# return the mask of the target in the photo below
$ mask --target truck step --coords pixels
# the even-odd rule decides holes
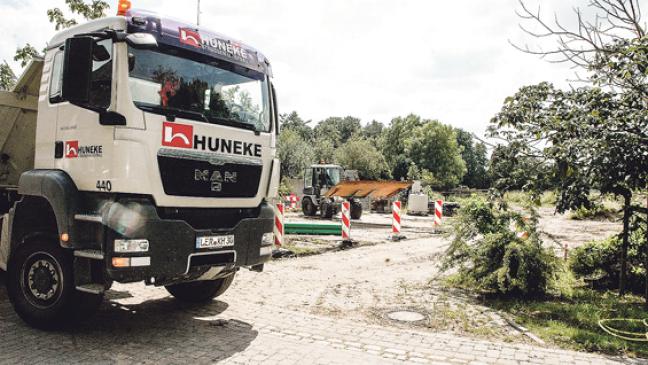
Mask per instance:
[[[74,252],[74,256],[77,257],[90,259],[95,260],[101,260],[105,259],[103,253],[99,250],[77,250],[75,251]]]
[[[98,295],[104,293],[105,289],[103,285],[99,284],[86,284],[84,285],[76,286],[76,290],[86,293],[88,293]]]
[[[75,214],[74,218],[77,220],[82,221],[100,223],[104,222],[102,216],[83,214]]]

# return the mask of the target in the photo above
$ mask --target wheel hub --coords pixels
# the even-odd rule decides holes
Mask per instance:
[[[34,262],[29,269],[28,278],[28,286],[30,291],[33,296],[41,300],[47,301],[53,298],[58,290],[59,282],[58,272],[57,271],[53,264],[46,260],[41,259]]]

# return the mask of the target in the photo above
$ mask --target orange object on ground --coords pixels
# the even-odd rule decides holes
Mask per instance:
[[[374,199],[387,199],[397,194],[398,193],[411,187],[413,183],[408,181],[342,181],[330,189],[325,195],[327,197],[335,197],[335,196],[347,198],[361,198],[370,197]]]

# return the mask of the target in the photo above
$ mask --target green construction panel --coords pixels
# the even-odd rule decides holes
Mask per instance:
[[[310,223],[285,223],[284,228],[285,234],[293,234],[316,235],[341,235],[341,224],[332,224]]]

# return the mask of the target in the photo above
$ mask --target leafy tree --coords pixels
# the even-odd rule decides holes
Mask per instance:
[[[475,188],[485,188],[487,184],[486,166],[487,162],[486,153],[487,155],[486,146],[482,143],[475,143],[472,134],[462,129],[456,129],[457,138],[457,142],[462,149],[461,154],[462,158],[465,162],[467,171],[460,184]]]
[[[2,61],[4,62],[0,64],[0,90],[10,90],[16,82],[16,77],[11,68],[6,61]]]
[[[445,189],[451,188],[457,185],[461,180],[466,172],[466,165],[461,156],[461,150],[453,127],[435,121],[428,121],[414,130],[410,138],[405,141],[405,147],[407,154],[423,173],[428,172],[427,176],[432,177],[425,182],[434,188]]]
[[[385,127],[382,123],[375,120],[372,121],[362,128],[362,136],[367,139],[375,141],[377,141],[380,137]]]
[[[302,176],[304,169],[311,164],[313,157],[313,152],[309,143],[302,139],[298,133],[292,130],[285,130],[279,135],[277,156],[281,162],[281,174],[285,177],[298,177]]]
[[[318,138],[313,142],[314,158],[314,162],[319,163],[336,163],[336,150],[332,143],[330,139],[324,138]]]
[[[404,118],[398,117],[392,120],[389,127],[384,129],[381,137],[382,152],[389,166],[392,170],[392,174],[395,179],[407,178],[407,170],[411,161],[406,161],[405,141],[410,138],[414,130],[423,124],[421,118],[413,113]]]
[[[550,172],[544,176],[545,182],[549,182],[557,189],[558,197],[555,208],[560,212],[581,207],[590,207],[589,192],[595,188],[604,194],[613,194],[624,197],[620,287],[622,294],[625,287],[625,259],[628,247],[629,226],[632,215],[638,208],[632,206],[632,197],[635,192],[645,187],[648,180],[648,115],[643,100],[632,92],[617,94],[596,88],[584,88],[567,91],[556,90],[549,84],[542,84],[523,88],[515,95],[507,99],[502,110],[493,120],[489,129],[492,137],[504,139],[507,143],[506,151],[510,160],[531,159]],[[540,192],[541,183],[536,182],[528,185],[537,196]],[[534,169],[529,169],[526,176],[531,179],[538,179],[538,172]],[[516,170],[513,175],[524,176],[524,171]],[[511,163],[500,159],[507,164]]]
[[[336,158],[338,162],[347,169],[353,170],[357,170],[361,179],[365,179],[374,180],[384,178],[389,178],[390,175],[388,167],[382,155],[371,142],[365,139],[356,138],[346,143],[336,151]]]
[[[296,132],[300,135],[303,140],[310,141],[313,136],[313,132],[312,128],[308,125],[311,121],[306,122],[300,117],[296,111],[294,111],[289,114],[284,114],[280,115],[281,131],[288,130],[292,130]]]
[[[335,148],[337,148],[341,146],[361,131],[362,127],[361,126],[360,119],[349,116],[343,118],[333,117],[328,118],[318,124],[314,129],[315,135],[319,138],[326,138],[330,140]]]

